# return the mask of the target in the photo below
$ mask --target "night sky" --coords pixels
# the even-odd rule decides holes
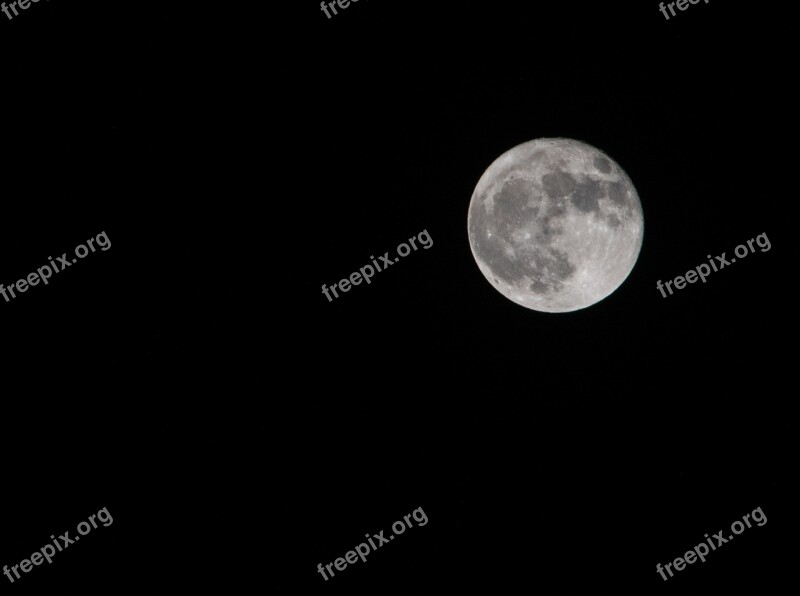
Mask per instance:
[[[32,4],[10,21],[0,12],[3,73],[1,166],[5,208],[0,230],[0,282],[7,287],[103,231],[111,244],[0,306],[4,365],[1,565],[13,566],[105,506],[115,519],[3,589],[32,594],[54,587],[100,593],[145,590],[344,594],[581,593],[603,587],[634,594],[752,587],[769,594],[785,584],[794,563],[794,410],[795,250],[788,228],[794,211],[792,21],[775,5],[699,2],[666,21],[653,0],[625,3],[438,2],[434,5],[361,0],[328,19],[315,2],[270,3],[266,6],[81,4],[55,0]],[[476,183],[498,155],[521,143],[548,136],[578,139],[609,154],[633,180],[644,210],[644,242],[636,266],[616,292],[590,308],[560,315],[519,307],[492,288],[475,265],[467,237],[467,208]],[[656,570],[759,507],[768,518],[665,582]],[[665,299],[655,287],[762,233],[771,244]],[[433,242],[331,302],[321,292],[425,229]],[[429,519],[325,581],[317,571],[420,507]]]

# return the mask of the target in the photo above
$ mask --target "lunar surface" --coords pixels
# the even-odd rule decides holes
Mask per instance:
[[[468,216],[468,235],[473,255],[482,273],[501,294],[524,307],[543,312],[571,312],[595,304],[615,291],[629,275],[638,257],[642,245],[644,225],[641,203],[632,182],[620,166],[600,150],[581,142],[568,139],[537,139],[510,149],[491,164],[479,181],[471,199]]]

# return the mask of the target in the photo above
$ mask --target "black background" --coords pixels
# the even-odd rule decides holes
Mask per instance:
[[[3,336],[2,564],[13,565],[105,506],[115,521],[4,589],[35,593],[51,586],[100,592],[154,588],[405,594],[524,589],[569,594],[600,586],[636,593],[750,585],[773,592],[789,574],[794,554],[792,431],[793,238],[784,231],[795,201],[792,179],[789,19],[774,5],[699,3],[666,22],[655,3],[559,3],[554,7],[503,2],[443,2],[430,5],[364,0],[328,20],[313,1],[262,6],[91,4],[53,0],[32,5],[11,22],[0,14],[3,65],[1,282],[7,286],[104,230],[113,244],[0,307]],[[539,137],[569,137],[587,142],[610,154],[635,182],[645,213],[645,241],[635,269],[618,291],[591,308],[562,316],[528,311],[505,299],[487,284],[472,259],[466,233],[466,211],[475,184],[493,159],[515,145]],[[759,506],[769,519],[665,583],[654,570]],[[315,571],[420,506],[430,520],[327,582]],[[434,242],[331,303],[319,291],[425,229]],[[764,232],[773,245],[664,300],[654,287]]]

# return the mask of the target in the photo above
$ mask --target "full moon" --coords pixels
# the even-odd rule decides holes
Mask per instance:
[[[480,270],[493,287],[509,299],[527,308],[544,312],[571,312],[591,306],[613,293],[625,280],[635,265],[642,245],[644,225],[641,203],[632,182],[622,168],[603,152],[587,144],[570,139],[555,138],[534,140],[512,148],[494,161],[480,179],[471,198],[468,215],[468,234],[472,253]]]

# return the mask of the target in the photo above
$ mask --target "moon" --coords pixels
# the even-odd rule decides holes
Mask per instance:
[[[533,310],[552,313],[576,311],[593,305],[613,293],[626,279],[636,263],[643,242],[644,220],[639,197],[629,177],[617,163],[599,149],[571,138],[535,139],[514,147],[495,160],[480,178],[471,198],[468,214],[468,234],[472,253],[480,270],[493,287],[515,303]]]

